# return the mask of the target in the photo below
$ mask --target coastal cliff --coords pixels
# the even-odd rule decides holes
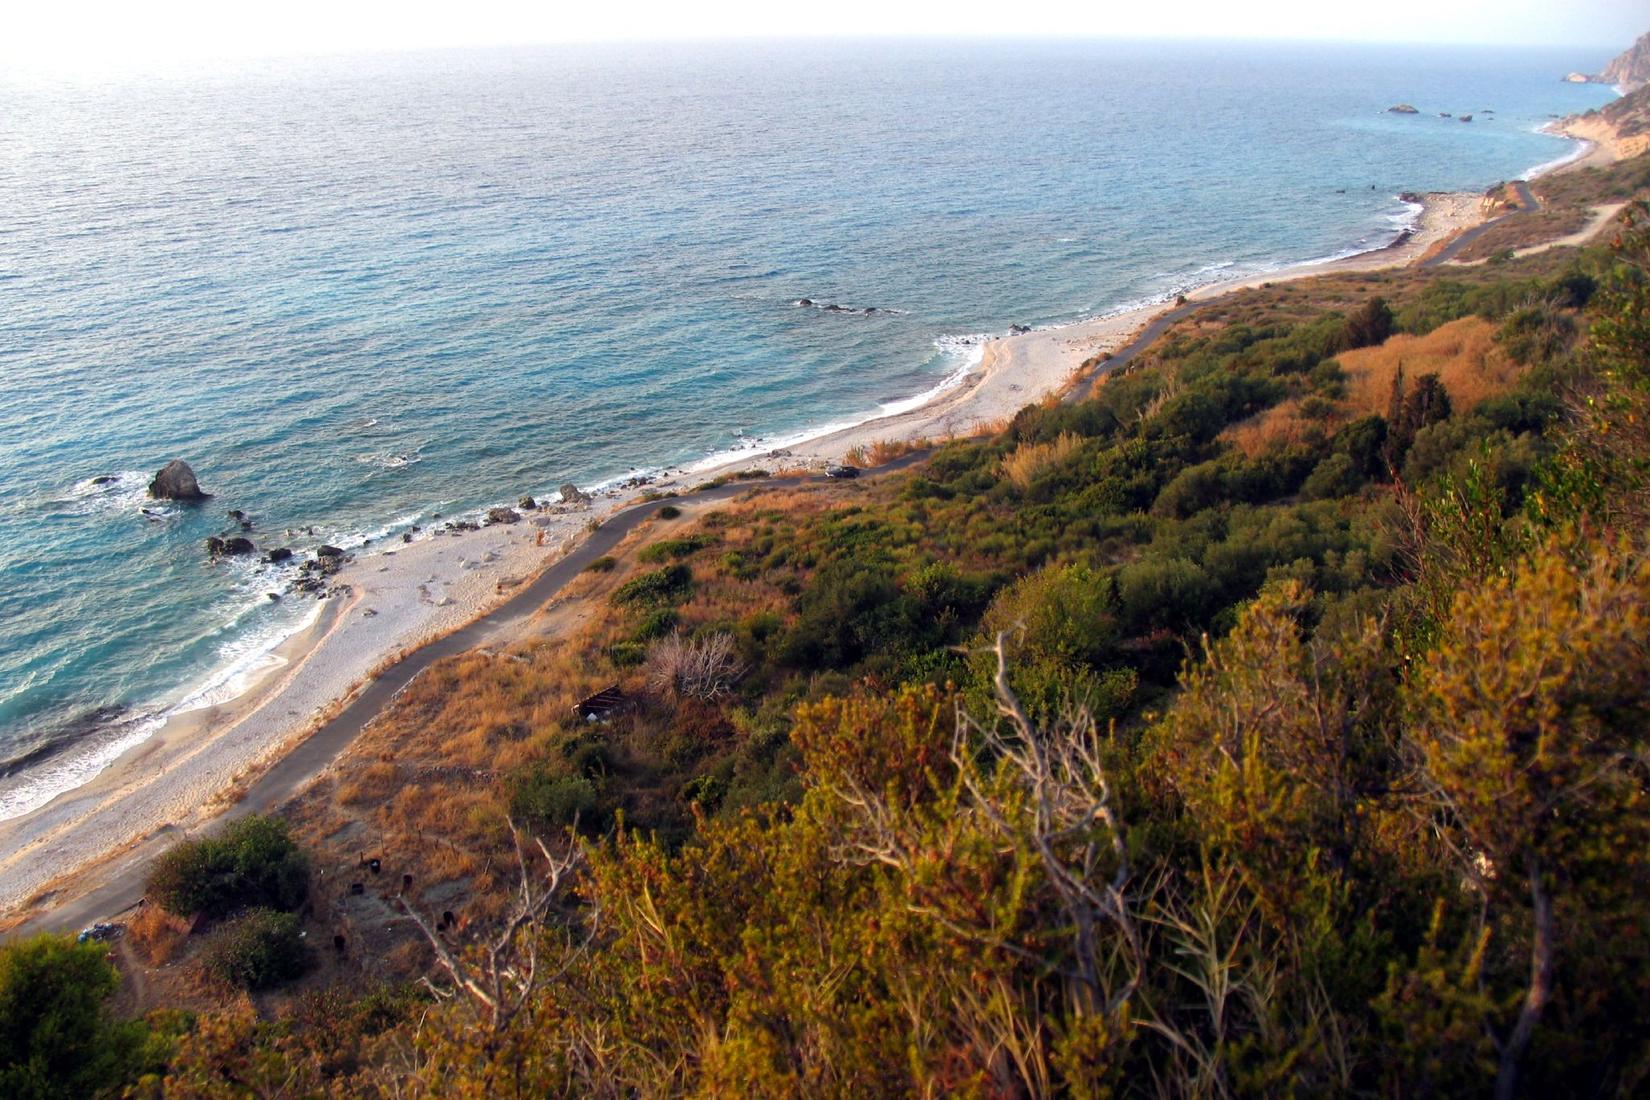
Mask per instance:
[[[1631,47],[1609,63],[1599,75],[1600,82],[1613,84],[1626,94],[1639,89],[1650,83],[1650,33],[1645,33]]]
[[[1644,86],[1605,106],[1564,120],[1558,127],[1560,131],[1571,136],[1595,142],[1610,152],[1615,159],[1629,159],[1650,149],[1650,86]]]
[[[1646,33],[1624,52],[1615,58],[1598,73],[1592,75],[1580,72],[1572,72],[1563,78],[1569,83],[1584,84],[1590,83],[1614,85],[1624,96],[1650,83],[1650,33]]]

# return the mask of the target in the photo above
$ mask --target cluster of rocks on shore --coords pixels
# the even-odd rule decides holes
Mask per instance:
[[[297,552],[288,547],[276,547],[265,550],[262,561],[269,566],[296,566],[296,576],[289,582],[288,591],[325,598],[336,590],[331,580],[352,558],[340,547],[324,544],[315,549],[314,556],[299,561]],[[593,498],[570,482],[560,487],[561,505],[542,504],[529,495],[521,497],[516,509],[505,506],[489,509],[482,522],[455,520],[444,523],[439,533],[475,532],[485,526],[516,524],[523,521],[524,513],[554,509],[561,511],[586,505]],[[148,488],[153,499],[196,503],[212,498],[201,487],[191,465],[180,459],[170,461],[155,475]],[[226,513],[232,529],[224,534],[209,536],[205,541],[205,551],[211,560],[253,556],[260,551],[249,535],[255,528],[254,520],[241,509],[231,509]],[[401,538],[407,544],[422,528],[414,524]],[[281,593],[268,592],[269,600],[279,600]]]

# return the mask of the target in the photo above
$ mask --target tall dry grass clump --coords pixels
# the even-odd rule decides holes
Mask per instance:
[[[1021,492],[1025,492],[1038,475],[1065,462],[1075,453],[1081,443],[1081,438],[1070,432],[1064,432],[1053,441],[1042,443],[1022,443],[1015,451],[1002,458],[1003,475]]]

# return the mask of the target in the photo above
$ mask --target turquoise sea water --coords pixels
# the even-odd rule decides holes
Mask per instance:
[[[264,598],[282,579],[267,566],[206,563],[200,546],[236,507],[255,516],[259,545],[345,544],[573,482],[590,485],[867,415],[939,385],[967,362],[970,336],[1100,313],[1211,280],[1385,244],[1411,215],[1396,191],[1481,188],[1568,154],[1570,143],[1533,132],[1547,118],[1603,103],[1612,93],[1556,79],[1606,60],[1574,52],[1117,42],[980,44],[942,42],[591,47],[339,58],[71,81],[0,75],[0,818],[27,810],[146,734],[166,711],[219,697],[314,605]],[[188,458],[215,499],[198,509],[148,504],[147,476],[173,456]],[[877,311],[836,313],[796,306],[800,298]],[[1421,116],[1384,113],[1402,100]]]

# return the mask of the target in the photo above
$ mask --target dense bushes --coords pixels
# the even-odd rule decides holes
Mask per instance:
[[[98,943],[76,944],[65,936],[41,935],[0,946],[0,1095],[14,1100],[71,1100],[110,1094],[154,1061],[165,1049],[141,1022],[114,1020],[106,1003],[118,985],[118,972],[105,958],[106,948]]]
[[[510,799],[511,814],[517,820],[544,834],[553,834],[578,821],[582,828],[599,831],[602,825],[599,796],[586,761],[575,761],[576,774],[561,774],[540,768],[532,770],[516,779]]]
[[[309,884],[309,862],[292,837],[284,820],[254,815],[237,819],[216,836],[176,844],[156,860],[148,876],[147,895],[167,910],[184,916],[199,913],[219,918],[243,907],[260,906],[280,910],[296,910],[306,898]]]
[[[253,991],[275,987],[301,976],[310,963],[298,918],[291,914],[256,907],[213,931],[204,948],[202,958],[208,972],[236,987]]]
[[[614,603],[624,605],[643,605],[672,602],[683,596],[691,585],[692,573],[688,565],[676,564],[654,571],[641,574],[627,581],[615,590],[611,598]]]

